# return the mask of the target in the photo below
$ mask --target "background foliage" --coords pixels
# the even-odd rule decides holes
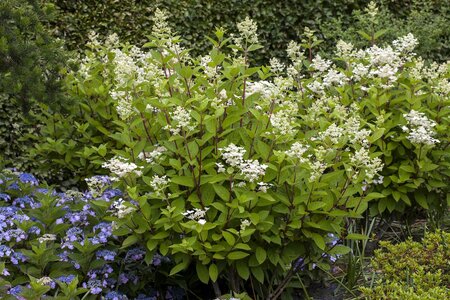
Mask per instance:
[[[206,0],[137,0],[123,1],[109,0],[87,1],[50,0],[59,9],[60,15],[52,25],[60,37],[64,38],[70,49],[77,49],[86,43],[89,31],[94,30],[104,37],[110,33],[117,33],[122,40],[139,45],[147,42],[146,36],[151,35],[152,13],[157,7],[167,10],[170,14],[170,23],[178,33],[182,33],[187,46],[194,50],[193,54],[204,53],[208,46],[208,41],[203,37],[221,25],[231,33],[236,32],[236,22],[249,16],[258,23],[261,43],[266,47],[252,59],[259,63],[266,63],[272,57],[284,57],[285,48],[289,41],[298,39],[303,33],[305,26],[322,31],[325,42],[322,49],[329,54],[340,37],[350,42],[359,38],[357,31],[364,29],[364,18],[361,18],[361,12],[368,4],[368,0],[343,0],[339,1],[327,0],[302,1],[294,0],[277,1],[267,0],[232,0],[228,1]],[[450,28],[442,25],[450,21],[449,12],[450,2],[443,0],[417,0],[395,1],[384,0],[376,2],[382,5],[380,27],[390,29],[383,41],[391,41],[398,36],[411,32],[417,37],[421,46],[417,51],[422,57],[440,61],[449,59],[448,42],[450,38]]]

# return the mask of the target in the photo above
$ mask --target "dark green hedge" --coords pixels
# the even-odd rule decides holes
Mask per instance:
[[[236,30],[235,23],[249,16],[258,22],[261,42],[267,47],[258,52],[256,59],[259,63],[267,62],[270,57],[284,57],[286,45],[290,40],[299,38],[305,26],[322,31],[325,41],[321,48],[327,52],[336,44],[339,37],[358,40],[357,30],[364,29],[358,17],[358,12],[367,6],[369,0],[226,0],[129,0],[125,1],[115,0],[78,1],[72,0],[46,0],[54,3],[60,11],[59,19],[52,24],[56,30],[58,35],[66,39],[69,49],[78,49],[84,45],[89,31],[94,30],[102,35],[115,32],[125,41],[139,45],[146,42],[146,35],[151,34],[152,14],[156,7],[166,9],[171,15],[172,26],[185,38],[187,47],[192,48],[195,54],[204,53],[205,48],[210,46],[204,36],[210,34],[217,27],[225,27],[230,34]],[[380,25],[387,27],[391,34],[386,36],[385,40],[391,39],[400,33],[412,31],[422,43],[419,54],[431,59],[444,60],[450,58],[448,45],[450,30],[441,24],[450,22],[449,10],[450,0],[406,0],[400,1],[382,0],[377,3],[385,8],[380,14],[382,19]],[[419,15],[424,12],[424,7],[428,7],[425,14]]]
[[[293,0],[276,1],[272,0],[153,0],[131,0],[127,1],[107,0],[85,1],[61,0],[53,0],[60,10],[61,14],[58,21],[54,24],[58,29],[60,36],[66,38],[69,48],[75,49],[83,45],[90,30],[94,30],[101,35],[116,32],[124,40],[137,44],[141,44],[146,41],[145,36],[151,34],[152,14],[156,7],[166,9],[171,15],[170,19],[177,32],[181,34],[186,41],[187,46],[193,49],[195,53],[201,53],[210,46],[204,36],[212,33],[216,27],[225,27],[230,34],[236,30],[235,23],[250,15],[259,25],[260,40],[267,47],[258,53],[257,61],[264,60],[269,56],[285,56],[285,49],[289,40],[298,38],[305,26],[313,27],[320,23],[337,16],[343,17],[351,15],[352,11],[367,1],[357,0],[309,0],[305,1]]]

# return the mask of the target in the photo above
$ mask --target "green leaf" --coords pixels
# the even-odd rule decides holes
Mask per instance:
[[[264,273],[261,267],[253,267],[255,268],[251,268],[251,271],[254,276],[259,282],[263,284],[264,282]]]
[[[253,45],[249,45],[251,46],[247,48],[248,52],[250,52],[263,48],[264,46],[257,44],[251,44]]]
[[[311,211],[315,211],[325,206],[326,204],[325,202],[319,201],[315,201],[317,202],[312,202],[308,204],[308,210]]]
[[[374,192],[371,193],[369,193],[365,198],[366,201],[369,201],[375,199],[385,198],[387,196],[380,193]]]
[[[351,250],[351,248],[343,245],[335,245],[328,253],[332,255],[344,255],[350,252]]]
[[[209,273],[208,268],[199,261],[198,261],[196,265],[196,269],[199,280],[205,284],[208,284],[209,280]]]
[[[183,186],[190,187],[194,187],[195,185],[193,177],[189,176],[174,176],[172,177],[171,178],[171,182]]]
[[[371,36],[364,32],[365,31],[360,30],[356,32],[359,34],[364,38],[369,41],[373,40],[372,39]]]
[[[224,186],[217,184],[213,184],[213,187],[216,193],[221,199],[225,201],[229,201],[230,197],[230,192]]]
[[[236,265],[236,269],[240,277],[245,280],[249,280],[248,279],[250,275],[250,270],[247,263],[237,263]]]
[[[379,128],[377,129],[376,129],[372,136],[371,136],[368,138],[369,142],[373,143],[374,142],[383,136],[385,129],[383,128]]]
[[[263,248],[259,247],[257,247],[256,250],[256,258],[259,264],[265,263],[263,262],[265,261],[267,257],[267,253],[266,252]]]
[[[100,156],[104,157],[107,153],[107,149],[105,144],[103,144],[99,146],[97,151]]]
[[[246,257],[250,254],[242,251],[232,251],[234,252],[230,252],[227,256],[228,259],[233,260],[238,260]]]
[[[127,248],[132,245],[138,242],[138,237],[134,235],[131,235],[129,236],[123,241],[121,249],[123,249]]]
[[[425,209],[429,209],[429,208],[426,197],[423,193],[419,192],[415,192],[414,194],[416,202],[422,207]]]
[[[325,241],[323,237],[319,234],[315,233],[313,233],[312,232],[311,237],[317,246],[322,250],[326,249],[325,248]]]
[[[187,259],[182,262],[176,265],[176,266],[171,269],[169,276],[172,276],[187,268],[189,264],[189,259],[188,261]]]
[[[370,238],[367,235],[355,233],[352,233],[347,235],[346,239],[355,240],[366,240]]]
[[[233,246],[235,243],[235,239],[234,235],[226,231],[223,231],[222,234],[225,239],[230,246]]]
[[[212,282],[216,282],[218,278],[218,269],[216,264],[211,264],[209,267],[209,277],[211,278]]]
[[[380,30],[376,32],[375,31],[374,38],[377,39],[382,36],[389,31],[386,29],[382,29]]]

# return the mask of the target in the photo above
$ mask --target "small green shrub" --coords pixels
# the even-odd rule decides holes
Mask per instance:
[[[62,43],[55,40],[44,27],[43,22],[47,21],[47,16],[37,0],[6,0],[0,2],[0,94],[5,94],[15,99],[19,105],[27,109],[31,107],[32,101],[44,102],[58,108],[65,98],[61,94],[60,72],[64,65],[65,56],[62,50]]]
[[[47,31],[43,24],[47,21],[47,13],[36,0],[6,0],[0,2],[0,144],[0,158],[3,164],[24,170],[33,170],[36,166],[35,161],[25,158],[31,151],[33,143],[25,137],[29,135],[36,135],[41,125],[37,120],[29,115],[39,110],[36,103],[46,103],[54,110],[64,110],[63,106],[67,105],[68,100],[62,89],[62,76],[66,54],[62,47],[62,43],[55,40]]]
[[[372,265],[376,282],[375,287],[363,287],[360,289],[365,297],[369,299],[391,299],[395,300],[399,299],[448,299],[450,296],[450,265],[449,267],[450,251],[449,245],[450,239],[450,233],[439,231],[433,233],[427,233],[421,243],[410,240],[395,245],[389,242],[380,242],[381,249],[375,250],[375,256],[372,260]]]

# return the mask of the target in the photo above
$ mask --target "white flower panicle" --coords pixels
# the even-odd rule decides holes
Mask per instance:
[[[340,40],[339,40],[336,45],[337,50],[336,51],[336,55],[339,57],[345,58],[347,59],[353,56],[352,52],[354,48],[353,44],[345,42],[346,41]]]
[[[43,243],[47,241],[55,241],[57,238],[58,237],[54,234],[46,234],[42,235],[42,236],[38,238],[39,243]]]
[[[226,170],[223,164],[221,163],[215,163],[215,164],[217,167],[217,172],[220,173],[224,173]]]
[[[362,147],[358,150],[350,156],[350,161],[356,169],[354,177],[355,179],[359,175],[359,171],[364,170],[365,172],[365,180],[370,183],[372,182],[375,175],[382,171],[384,165],[379,157],[370,158],[369,153],[369,149]]]
[[[204,210],[196,208],[195,208],[192,210],[187,210],[186,212],[182,213],[182,215],[191,220],[194,220],[198,222],[199,224],[204,225],[206,222],[205,218],[206,214],[209,209],[209,207],[205,207],[205,209]]]
[[[139,159],[144,160],[148,163],[151,164],[155,163],[157,160],[163,156],[165,151],[167,150],[164,146],[160,146],[156,145],[154,150],[153,150],[150,152],[141,152],[138,156]]]
[[[208,78],[212,79],[216,78],[219,74],[218,71],[222,68],[219,66],[211,66],[212,60],[210,56],[208,55],[201,57],[200,65],[203,67],[205,73]]]
[[[127,120],[135,114],[135,111],[133,107],[132,101],[134,100],[132,98],[127,92],[123,91],[115,91],[114,90],[110,91],[110,93],[111,98],[116,102],[116,109],[119,116],[123,121]]]
[[[265,170],[266,170],[268,166],[264,164],[260,164],[259,161],[255,160],[246,160],[239,166],[241,174],[244,175],[244,178],[249,181],[252,182],[256,181],[256,180],[265,175]]]
[[[310,182],[312,182],[316,180],[320,177],[321,177],[326,168],[326,164],[319,160],[317,160],[309,163],[310,171],[311,171],[309,179]]]
[[[134,163],[130,162],[126,159],[120,156],[116,156],[112,158],[109,161],[102,164],[102,167],[111,170],[109,171],[119,177],[123,177],[130,174],[134,174],[137,176],[142,176],[142,171],[139,170],[143,168],[143,167],[138,166]]]
[[[320,72],[324,72],[329,69],[332,63],[330,60],[326,60],[322,58],[318,53],[313,59],[311,65],[312,68]]]
[[[165,128],[169,130],[172,134],[176,135],[180,134],[182,130],[187,131],[191,131],[195,129],[194,125],[193,127],[192,119],[190,115],[190,111],[180,106],[177,106],[175,110],[176,111],[170,112],[171,119],[172,117],[172,122],[170,125],[166,125]]]
[[[251,222],[247,219],[243,219],[242,221],[241,219],[240,231],[244,231],[245,229],[251,225]]]
[[[237,24],[238,32],[239,30],[240,37],[234,38],[234,42],[239,46],[243,47],[244,46],[242,43],[244,40],[248,45],[251,44],[258,44],[257,26],[256,22],[251,19],[247,16],[244,21],[241,22]]]
[[[270,122],[273,127],[275,134],[283,136],[293,136],[298,131],[294,129],[296,125],[293,117],[290,116],[288,112],[284,111],[279,111],[275,113],[270,117]]]
[[[330,69],[325,75],[323,78],[323,84],[325,87],[329,87],[334,85],[341,86],[348,80],[346,75],[339,71],[334,69]]]
[[[153,21],[154,23],[152,27],[152,34],[158,39],[166,39],[171,37],[172,35],[172,30],[167,20],[168,16],[167,12],[158,8],[157,8],[154,13]]]
[[[265,193],[267,193],[267,190],[273,185],[263,182],[258,182],[257,185],[258,185],[257,190],[258,191]]]
[[[285,65],[280,62],[277,58],[271,58],[269,62],[270,64],[270,68],[271,72],[276,73],[280,73],[284,71],[285,67]]]
[[[276,97],[280,94],[280,90],[278,88],[275,84],[268,81],[262,80],[261,81],[253,82],[248,82],[247,84],[246,91],[247,95],[249,95],[257,93],[261,94],[262,97],[266,99],[272,99]]]
[[[434,138],[435,133],[433,129],[437,123],[427,118],[425,114],[414,110],[412,110],[407,114],[402,115],[408,121],[408,126],[402,126],[403,131],[410,133],[406,138],[414,144],[418,144],[433,145],[440,142],[439,140]]]
[[[155,175],[154,174],[150,183],[150,187],[154,190],[154,192],[157,197],[161,197],[165,196],[164,192],[165,190],[168,186],[171,180],[165,175],[161,176]]]
[[[300,44],[294,41],[290,41],[286,50],[289,57],[294,64],[298,63],[304,60],[305,58]]]
[[[365,129],[360,129],[361,125],[359,118],[352,116],[346,120],[345,127],[346,136],[349,138],[350,143],[354,144],[358,144],[362,146],[368,148],[369,144],[368,138],[372,132],[371,130]]]
[[[54,282],[53,281],[50,277],[42,277],[36,281],[38,283],[42,285],[48,285]]]
[[[247,151],[242,147],[237,146],[232,143],[227,146],[228,147],[218,149],[222,152],[221,155],[222,157],[229,166],[237,168],[247,181],[254,182],[259,178],[265,175],[265,171],[268,166],[264,164],[260,164],[258,160],[244,160],[244,156]],[[225,168],[221,163],[217,164],[220,171],[225,171]]]
[[[309,147],[308,145],[304,145],[299,142],[295,142],[291,147],[289,150],[285,151],[285,154],[289,157],[295,159],[297,159],[300,163],[304,163],[308,161],[303,155],[308,151]]]
[[[396,50],[403,53],[411,53],[416,48],[418,44],[418,41],[411,32],[405,36],[393,41],[392,43]]]
[[[328,139],[334,144],[337,144],[344,135],[345,133],[345,129],[339,126],[335,124],[337,123],[333,123],[324,131],[319,133],[317,139],[320,140],[324,141]]]
[[[244,162],[244,158],[243,158],[246,152],[246,150],[242,147],[237,146],[232,143],[227,146],[227,147],[223,148],[219,148],[219,149],[222,153],[221,155],[225,162],[232,167],[238,167]]]
[[[121,198],[117,200],[112,204],[111,209],[113,213],[113,215],[117,216],[120,219],[124,218],[128,215],[136,210],[136,208],[134,207],[125,205],[125,201]]]
[[[372,0],[364,10],[373,20],[378,14],[379,10],[375,2],[373,1]]]

